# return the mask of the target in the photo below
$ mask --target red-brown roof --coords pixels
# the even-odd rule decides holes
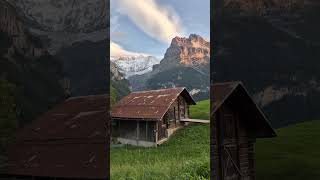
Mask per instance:
[[[154,120],[158,120],[162,118],[165,114],[173,102],[177,99],[179,95],[182,95],[186,100],[188,104],[195,104],[195,102],[185,88],[179,87],[180,88],[175,88],[155,90],[145,91],[134,92],[130,94],[122,99],[112,109],[112,118],[126,118],[135,119]]]
[[[214,115],[224,103],[226,103],[234,107],[241,115],[245,121],[244,123],[247,125],[248,131],[252,132],[253,135],[257,138],[272,137],[277,136],[266,117],[260,108],[259,108],[241,82],[237,82],[232,82],[216,83],[212,85],[210,90],[211,92],[211,117],[215,116]]]
[[[237,86],[241,84],[241,82],[224,82],[222,83],[216,83],[211,86],[212,96],[211,94],[211,99],[212,103],[211,112],[212,114],[216,112],[216,111],[223,103],[226,99],[233,91]]]
[[[80,179],[107,179],[109,163],[107,122],[109,116],[107,109],[109,100],[107,95],[100,95],[96,96],[88,96],[72,98],[68,99],[41,116],[17,134],[17,143],[10,148],[9,161],[8,165],[9,175],[33,176],[48,177],[54,177]]]

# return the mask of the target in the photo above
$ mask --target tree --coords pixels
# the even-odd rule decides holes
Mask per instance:
[[[118,95],[116,90],[111,84],[110,86],[110,103],[112,107],[117,101],[118,97]]]

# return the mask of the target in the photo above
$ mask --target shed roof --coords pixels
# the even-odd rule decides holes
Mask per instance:
[[[82,179],[106,179],[108,174],[109,159],[108,154],[107,121],[109,116],[107,112],[107,104],[109,100],[107,95],[100,95],[96,96],[87,96],[70,98],[58,105],[51,110],[45,113],[30,124],[17,133],[17,141],[10,149],[9,155],[8,172],[9,175],[44,177],[71,178]]]
[[[248,130],[251,134],[257,138],[272,137],[277,136],[263,112],[258,106],[240,81],[236,81],[234,82],[215,83],[211,87],[211,106],[212,104],[211,111],[211,116],[213,116],[225,102],[238,111],[243,118],[242,119]]]
[[[112,117],[115,118],[141,119],[154,121],[162,118],[168,110],[173,102],[177,99],[179,95],[183,96],[188,104],[196,104],[187,90],[183,87],[176,88],[165,89],[145,91],[133,92],[119,101],[112,109]]]

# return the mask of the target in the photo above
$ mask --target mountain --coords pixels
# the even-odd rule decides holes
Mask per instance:
[[[48,53],[42,46],[40,41],[28,32],[25,25],[17,14],[15,7],[5,1],[1,1],[0,8],[1,8],[0,15],[0,31],[8,36],[8,38],[12,38],[12,41],[10,43],[10,47],[8,47],[8,52],[4,52],[7,56],[11,56],[16,53],[24,54],[26,57],[33,58],[39,57]],[[3,43],[5,44],[4,39]]]
[[[303,0],[245,0],[247,1],[239,0],[225,0],[224,2],[224,6],[226,11],[231,11],[229,10],[242,14],[246,14],[251,16],[254,15],[264,15],[278,13],[285,14],[295,12],[302,8],[304,8],[303,7],[307,1]]]
[[[320,76],[319,72],[320,64],[318,60],[320,57],[320,37],[319,33],[320,27],[316,20],[320,18],[319,8],[319,4],[311,1],[304,1],[304,6],[295,6],[289,11],[280,12],[275,10],[277,6],[273,5],[268,8],[262,8],[254,14],[240,8],[235,8],[235,6],[226,6],[225,8],[221,26],[223,33],[218,37],[220,44],[216,45],[216,52],[212,66],[212,76],[214,81],[233,81],[238,80],[243,81],[246,86],[260,106],[262,106],[265,112],[275,127],[280,127],[299,122],[305,119],[318,119],[320,115],[318,110],[320,93]],[[299,2],[301,1],[284,1],[287,2]]]
[[[76,0],[61,0],[57,1],[53,0],[6,0],[16,8],[19,15],[25,21],[30,32],[41,38],[44,43],[48,48],[51,54],[57,53],[61,48],[72,45],[74,43],[89,40],[95,42],[101,41],[107,39],[108,35],[107,30],[108,27],[107,14],[109,14],[106,0],[92,0],[88,1]]]
[[[126,78],[127,78],[134,75],[139,75],[144,74],[148,72],[152,71],[152,69],[153,65],[158,64],[161,62],[156,58],[152,56],[149,56],[140,55],[136,56],[126,56],[114,57],[116,56],[110,57],[110,61],[115,63],[118,68],[120,72],[124,74]]]
[[[110,78],[111,82],[110,87],[111,101],[111,105],[115,104],[118,101],[123,97],[129,94],[130,93],[129,82],[126,78],[125,80],[124,74],[121,73],[118,69],[117,65],[113,62],[111,60],[110,65]]]
[[[182,86],[187,87],[196,100],[204,99],[209,97],[209,90],[210,50],[210,43],[208,42],[200,36],[195,34],[191,34],[188,38],[182,37],[177,37],[173,38],[171,43],[164,56],[160,63],[153,66],[153,70],[151,72],[141,75],[137,75],[129,77],[130,84],[133,91],[149,89],[170,88],[168,87]]]
[[[200,36],[195,34],[190,34],[189,38],[179,37],[175,37],[172,41],[170,46],[165,53],[164,57],[161,61],[159,66],[155,66],[155,71],[161,71],[172,68],[178,66],[189,67],[197,69],[201,71],[207,72],[209,66],[210,60],[210,43],[205,40]]]
[[[40,40],[29,32],[27,26],[18,14],[15,7],[5,1],[0,1],[0,78],[0,82],[5,84],[0,85],[3,87],[10,86],[10,90],[9,94],[13,94],[14,108],[19,125],[23,125],[32,120],[40,114],[46,111],[51,107],[65,98],[65,93],[63,83],[63,74],[62,65],[58,59],[49,54],[48,50],[43,46]]]
[[[62,65],[62,69],[64,76],[64,84],[68,89],[68,93],[72,96],[99,94],[107,93],[108,87],[106,76],[107,72],[107,60],[106,49],[108,41],[108,29],[109,25],[107,19],[109,12],[108,4],[106,0],[92,0],[88,1],[74,0],[44,0],[40,1],[36,0],[7,0],[17,11],[17,15],[23,21],[28,32],[39,41],[49,54],[59,60]]]

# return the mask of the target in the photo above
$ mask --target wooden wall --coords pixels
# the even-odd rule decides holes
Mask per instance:
[[[231,109],[229,105],[226,103],[215,113],[211,129],[211,164],[212,180],[255,180],[254,153],[254,145],[255,139],[249,137],[244,122],[239,115],[239,114],[235,109]]]
[[[112,137],[119,137],[129,139],[136,139],[155,142],[156,138],[158,138],[157,140],[160,140],[164,138],[167,138],[167,134],[166,130],[171,128],[175,128],[181,125],[179,119],[188,117],[189,107],[186,102],[184,98],[180,95],[173,103],[168,110],[161,121],[156,122],[152,121],[140,121],[134,120],[118,119],[114,119],[112,123]],[[157,137],[155,136],[156,129],[158,133]]]
[[[147,121],[127,120],[115,120],[112,127],[112,136],[115,137],[119,137],[127,139],[137,140],[155,142],[156,138],[155,132],[156,128],[156,122],[154,121]]]
[[[180,123],[180,119],[183,118],[187,118],[188,116],[188,109],[189,107],[186,102],[184,98],[180,95],[173,103],[163,118],[162,121],[158,122],[158,140],[160,140],[166,137],[164,134],[166,131],[166,129],[175,128],[181,125]]]

